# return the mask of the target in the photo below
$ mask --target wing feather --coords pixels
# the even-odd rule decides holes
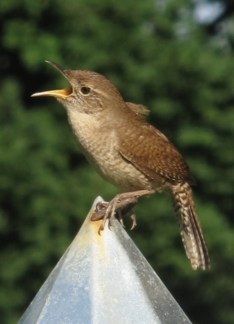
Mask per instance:
[[[193,183],[193,179],[188,167],[182,156],[164,134],[163,135],[160,131],[141,119],[141,120],[130,127],[124,127],[119,133],[120,135],[119,152],[124,158],[135,166],[139,170],[152,180],[158,180],[159,176],[172,183],[188,181],[186,182]]]

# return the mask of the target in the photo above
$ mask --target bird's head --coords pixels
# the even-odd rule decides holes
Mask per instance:
[[[34,93],[31,97],[46,96],[50,96],[55,98],[63,104],[67,110],[71,112],[75,110],[80,113],[92,114],[96,114],[106,109],[113,109],[114,106],[119,107],[124,103],[123,99],[118,91],[114,85],[107,79],[103,76],[98,73],[89,71],[77,70],[69,70],[61,68],[60,66],[50,61],[45,61],[48,63],[60,72],[69,82],[70,86],[64,89],[56,90],[52,90]]]

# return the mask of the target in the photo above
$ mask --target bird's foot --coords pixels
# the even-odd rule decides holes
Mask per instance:
[[[124,227],[123,216],[131,212],[133,207],[137,202],[139,197],[151,194],[155,191],[145,190],[140,190],[138,191],[118,194],[109,202],[101,202],[97,204],[96,209],[91,218],[92,221],[96,221],[102,219],[102,222],[100,226],[98,231],[99,235],[104,230],[106,222],[108,221],[108,227],[111,228],[113,219],[117,218]],[[130,218],[132,219],[132,223],[131,230],[136,227],[137,223],[136,222],[136,217],[134,213],[130,213]]]

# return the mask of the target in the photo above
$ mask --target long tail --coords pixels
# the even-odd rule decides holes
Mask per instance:
[[[210,262],[208,252],[206,245],[199,222],[198,218],[196,214],[193,200],[191,186],[187,183],[180,183],[171,187],[171,190],[175,206],[176,214],[179,222],[182,239],[186,254],[191,263],[192,268],[195,270],[198,268],[205,270],[210,268]]]

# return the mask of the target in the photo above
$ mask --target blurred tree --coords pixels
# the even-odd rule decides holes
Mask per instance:
[[[0,211],[1,256],[0,279],[1,286],[0,299],[1,319],[3,323],[14,323],[33,297],[77,231],[95,196],[100,194],[109,200],[117,191],[98,176],[78,151],[67,122],[65,113],[58,103],[48,99],[30,99],[30,93],[64,86],[64,79],[42,62],[46,59],[54,61],[65,67],[95,70],[109,77],[120,90],[126,100],[145,104],[151,108],[151,122],[168,135],[187,159],[197,180],[195,191],[197,207],[211,253],[212,269],[209,273],[193,272],[185,258],[169,198],[164,194],[141,200],[137,207],[139,226],[131,235],[193,322],[206,323],[234,323],[233,303],[233,247],[234,243],[233,220],[234,152],[233,148],[234,130],[233,90],[234,80],[232,47],[213,46],[217,43],[216,35],[204,32],[193,19],[193,4],[183,0],[152,1],[148,0],[138,2],[131,0],[124,3],[104,0],[56,1],[2,0],[0,6],[0,32],[1,38],[0,67],[1,71],[0,90]]]
[[[197,8],[197,12],[200,12],[200,19],[206,28],[207,32],[214,35],[215,34],[219,32],[220,24],[223,23],[227,25],[228,18],[233,16],[234,10],[234,4],[232,0],[196,0],[195,3],[195,7]]]

